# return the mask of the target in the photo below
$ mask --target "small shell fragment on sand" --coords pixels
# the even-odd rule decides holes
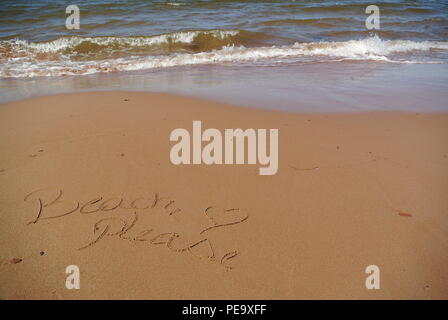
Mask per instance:
[[[397,213],[401,216],[408,217],[412,217],[412,214],[405,212],[399,212]]]
[[[10,260],[11,263],[16,264],[22,262],[22,259],[20,258],[14,258]]]

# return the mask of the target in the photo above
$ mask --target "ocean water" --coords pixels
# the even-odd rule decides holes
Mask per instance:
[[[41,94],[94,90],[129,90],[170,92],[203,97],[254,106],[260,106],[288,110],[359,110],[370,109],[393,110],[447,110],[448,84],[448,0],[436,1],[296,1],[168,0],[131,0],[123,1],[103,0],[97,1],[1,0],[0,5],[0,101],[8,101]],[[65,25],[65,7],[74,3],[80,8],[80,30],[68,30]],[[366,7],[373,4],[380,8],[380,30],[367,30],[365,23],[367,16]]]

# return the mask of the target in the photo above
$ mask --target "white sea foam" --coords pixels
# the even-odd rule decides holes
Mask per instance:
[[[166,3],[167,5],[172,6],[181,6],[186,5],[186,3],[178,2],[170,2]]]
[[[204,64],[273,63],[311,61],[371,60],[404,63],[434,63],[435,61],[423,58],[425,53],[436,50],[448,54],[448,41],[428,41],[418,42],[406,40],[382,40],[376,36],[368,39],[337,42],[297,43],[287,46],[255,47],[249,48],[242,46],[226,46],[221,49],[208,52],[190,53],[174,53],[169,55],[149,56],[133,56],[104,60],[75,61],[65,56],[52,60],[36,59],[25,56],[10,58],[2,58],[3,62],[0,67],[0,77],[21,77],[54,76],[96,73],[100,72],[131,71],[180,66]],[[74,37],[67,39],[59,39],[51,42],[34,44],[15,40],[18,44],[34,48],[42,52],[56,52],[73,45],[85,38]],[[92,42],[104,44],[113,43],[113,41],[126,41],[131,45],[146,45],[165,40],[166,35],[156,37],[142,38],[135,37],[131,38],[91,38]],[[196,31],[173,34],[175,41],[189,42],[193,40]],[[214,31],[217,36],[225,36],[226,33],[221,33]],[[415,54],[423,55],[422,59],[415,59]],[[239,31],[225,31],[234,34]]]
[[[448,42],[444,41],[426,41],[418,42],[407,40],[382,40],[377,36],[361,40],[352,40],[341,42],[323,42],[316,44],[302,44],[296,43],[293,48],[301,49],[308,52],[311,55],[322,55],[337,56],[351,58],[377,58],[381,59],[391,54],[398,53],[403,53],[415,51],[428,51],[432,49],[448,50]]]

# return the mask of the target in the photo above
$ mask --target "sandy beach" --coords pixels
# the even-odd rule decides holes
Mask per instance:
[[[186,97],[152,93],[124,92],[93,92],[39,97],[0,105],[0,299],[381,299],[448,299],[448,196],[448,113],[367,112],[361,113],[287,113],[245,108]],[[206,128],[277,128],[279,132],[279,167],[275,176],[259,176],[258,165],[173,165],[170,161],[170,132],[176,128],[191,128],[193,120],[200,120]],[[365,268],[375,264],[381,269],[381,290],[367,290]],[[65,268],[77,264],[81,275],[81,290],[67,290]]]

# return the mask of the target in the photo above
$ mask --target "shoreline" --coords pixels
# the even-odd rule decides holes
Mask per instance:
[[[134,95],[147,95],[149,98],[156,97],[163,100],[172,98],[181,101],[184,99],[190,104],[197,102],[201,105],[208,105],[207,107],[222,107],[232,109],[236,111],[241,110],[265,113],[269,113],[281,115],[286,114],[301,116],[320,116],[365,115],[443,115],[448,114],[448,111],[441,110],[435,111],[391,110],[371,110],[369,109],[357,111],[293,111],[262,108],[247,106],[243,104],[233,103],[228,103],[216,100],[186,94],[182,94],[167,92],[145,91],[133,90],[125,90],[106,89],[97,91],[93,90],[74,92],[66,92],[33,96],[12,101],[0,102],[0,107],[15,104],[29,103],[36,102],[32,100],[54,98],[58,98],[62,99],[67,97],[74,96],[110,94]]]
[[[0,79],[0,102],[20,101],[24,98],[62,94],[102,91],[114,92],[118,88],[122,91],[174,94],[258,109],[282,111],[327,113],[364,111],[371,112],[391,111],[430,112],[448,112],[446,101],[448,65],[414,64],[408,65],[379,62],[351,62],[274,66],[265,68],[229,66],[200,66],[162,69],[152,72],[125,72],[71,76],[56,78],[51,77],[31,79]]]
[[[287,112],[242,107],[177,95],[141,92],[108,91],[43,96],[0,105],[0,181],[0,242],[0,298],[5,299],[411,299],[448,299],[447,257],[448,227],[446,191],[448,187],[448,113],[412,112],[311,113]],[[170,161],[170,132],[176,128],[191,128],[193,120],[201,120],[204,128],[250,128],[279,129],[279,171],[273,176],[258,176],[258,165],[173,165]],[[81,290],[65,289],[65,267],[75,264],[81,269]],[[377,264],[381,271],[381,290],[367,290],[365,268]],[[106,233],[100,237],[96,228]]]

